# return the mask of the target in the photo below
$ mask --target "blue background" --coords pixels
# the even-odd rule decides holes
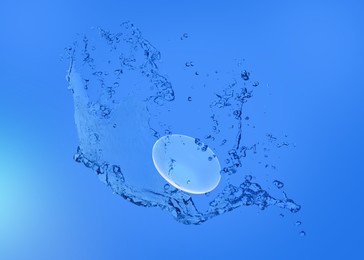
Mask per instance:
[[[0,259],[285,259],[364,259],[362,248],[363,216],[362,204],[364,109],[363,101],[364,45],[364,5],[359,1],[112,1],[66,1],[2,1],[0,9],[0,240]],[[131,20],[140,28],[145,38],[151,41],[165,56],[174,51],[174,46],[169,42],[187,32],[195,44],[190,45],[190,54],[202,52],[212,64],[244,56],[251,71],[264,87],[256,104],[256,109],[268,111],[267,120],[259,124],[263,129],[266,125],[273,132],[287,132],[297,147],[276,161],[279,166],[278,175],[285,181],[287,193],[304,207],[298,214],[287,214],[282,218],[273,208],[264,211],[251,207],[244,207],[211,220],[200,226],[187,226],[177,223],[169,214],[158,209],[137,207],[116,196],[90,171],[71,160],[77,145],[77,137],[73,119],[73,102],[65,80],[67,65],[61,58],[64,47],[69,45],[77,32],[83,32],[92,26],[105,26],[112,29],[124,20]],[[304,229],[308,234],[302,238],[298,233]],[[304,223],[297,228],[294,224],[297,219]]]

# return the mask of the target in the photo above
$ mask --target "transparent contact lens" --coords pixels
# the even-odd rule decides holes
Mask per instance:
[[[217,157],[211,149],[197,139],[188,136],[177,134],[162,136],[154,145],[152,151],[152,156],[155,167],[164,179],[175,187],[186,192],[194,194],[201,194],[209,192],[216,188],[220,181],[221,177],[220,173],[221,169],[219,161]]]

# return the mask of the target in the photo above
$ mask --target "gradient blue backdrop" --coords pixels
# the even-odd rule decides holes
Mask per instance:
[[[0,8],[0,227],[0,259],[249,259],[364,259],[362,248],[363,220],[363,159],[364,107],[363,103],[364,45],[364,4],[360,1],[113,1],[14,1],[1,1]],[[242,208],[214,219],[201,226],[186,226],[175,222],[169,214],[158,209],[148,209],[135,206],[114,195],[93,173],[72,160],[77,141],[73,118],[73,103],[65,81],[66,65],[60,57],[77,32],[83,32],[93,25],[114,28],[124,20],[132,20],[141,30],[145,38],[151,41],[167,57],[174,49],[171,39],[176,40],[186,31],[196,43],[189,46],[190,54],[202,52],[212,64],[244,56],[252,73],[261,83],[260,98],[252,101],[258,112],[267,111],[267,119],[257,124],[277,133],[286,132],[297,145],[295,149],[285,152],[277,163],[279,167],[278,175],[286,184],[286,192],[304,207],[297,215],[287,213],[283,219],[273,208],[262,212],[256,208]],[[306,238],[297,235],[302,229],[307,232]],[[294,226],[296,219],[304,223],[299,227]]]

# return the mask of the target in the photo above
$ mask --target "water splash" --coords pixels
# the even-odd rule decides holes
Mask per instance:
[[[256,81],[250,82],[251,78],[250,72],[241,69],[225,83],[211,84],[209,90],[207,79],[214,80],[208,73],[205,78],[194,70],[192,74],[200,88],[182,88],[172,84],[168,77],[159,71],[161,53],[147,40],[143,38],[141,32],[130,21],[120,24],[120,30],[116,34],[101,28],[94,29],[88,36],[82,34],[67,50],[70,66],[66,77],[74,99],[75,119],[79,140],[79,145],[73,159],[93,170],[99,178],[117,194],[127,200],[137,205],[147,207],[159,207],[171,213],[176,220],[185,224],[200,224],[214,217],[242,206],[258,206],[261,210],[273,205],[294,213],[300,211],[300,206],[284,194],[281,199],[273,197],[257,183],[252,181],[252,176],[242,176],[244,160],[250,155],[257,153],[257,143],[248,144],[243,132],[248,116],[243,112],[244,105],[252,96],[252,89],[260,84]],[[205,196],[188,194],[171,186],[156,173],[151,156],[152,145],[162,136],[174,133],[184,133],[195,138],[195,142],[210,148],[218,155],[222,163],[221,180],[219,187]],[[189,34],[184,34],[182,38],[187,39]],[[191,61],[188,67],[195,66]]]

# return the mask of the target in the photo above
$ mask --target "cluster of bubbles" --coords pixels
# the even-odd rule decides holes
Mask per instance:
[[[252,81],[250,71],[242,70],[225,85],[218,84],[214,90],[206,90],[202,97],[190,93],[182,98],[178,97],[179,90],[159,69],[161,54],[141,33],[130,21],[121,24],[117,34],[101,28],[94,28],[90,35],[80,35],[74,43],[67,49],[69,64],[67,80],[74,99],[75,119],[79,140],[77,151],[74,156],[74,160],[93,170],[99,178],[111,188],[114,193],[137,205],[147,207],[158,207],[171,213],[176,220],[185,224],[200,224],[214,217],[244,206],[257,206],[261,209],[274,206],[296,213],[302,207],[284,194],[281,198],[274,197],[250,176],[243,173],[244,160],[250,155],[257,153],[257,144],[245,144],[244,122],[250,119],[243,111],[244,104],[252,98],[253,88],[259,85],[259,81]],[[189,135],[194,137],[196,145],[200,145],[200,149],[210,149],[219,156],[221,164],[221,182],[215,190],[203,195],[192,195],[171,185],[157,175],[151,157],[151,150],[155,142],[164,135],[180,134],[185,131],[190,131]],[[192,105],[191,111],[197,107],[203,111],[203,123],[194,129],[175,113],[187,109],[186,103]],[[280,190],[285,186],[281,181],[276,180],[272,183]],[[196,65],[191,61],[187,61],[184,65],[190,69]],[[186,33],[179,39],[185,42],[190,36]],[[278,145],[289,145],[271,139]],[[203,196],[203,205],[198,204],[201,198],[197,196]],[[211,156],[206,160],[213,161],[215,157]]]

